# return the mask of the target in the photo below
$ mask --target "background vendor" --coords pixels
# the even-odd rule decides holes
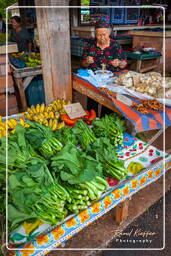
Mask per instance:
[[[14,16],[11,18],[12,28],[13,26],[10,36],[10,41],[18,43],[17,44],[19,53],[20,52],[24,51],[28,52],[31,52],[32,46],[32,41],[29,33],[26,28],[22,28],[21,23],[21,18],[18,16]]]
[[[100,22],[95,24],[95,34],[96,38],[95,39],[91,39],[87,45],[85,45],[82,56],[81,62],[82,66],[93,70],[94,71],[98,69],[102,69],[102,63],[106,64],[106,69],[112,71],[114,71],[119,68],[121,69],[125,68],[127,64],[126,59],[126,57],[121,47],[116,41],[116,40],[110,38],[111,30],[110,25],[104,22]]]

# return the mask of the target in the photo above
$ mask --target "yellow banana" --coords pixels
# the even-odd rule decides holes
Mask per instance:
[[[29,114],[27,114],[25,115],[26,119],[31,120],[32,120],[32,116]]]
[[[52,131],[55,131],[57,128],[58,123],[57,119],[55,119],[53,120]]]
[[[39,113],[40,111],[40,104],[37,104],[36,107],[36,112]]]
[[[66,125],[64,124],[66,123],[62,122],[58,124],[57,129],[60,129]]]
[[[53,110],[56,111],[57,111],[57,107],[54,103],[53,105]]]
[[[41,104],[40,108],[40,112],[43,113],[45,109],[45,107],[44,103],[42,104]]]
[[[14,127],[18,124],[16,119],[10,119],[12,124],[14,125]]]
[[[31,108],[34,114],[38,113],[37,112],[35,106],[32,105]]]
[[[54,118],[55,117],[53,111],[50,111],[49,116],[50,118]]]
[[[24,128],[25,124],[23,118],[18,119],[20,120],[20,123]]]
[[[50,119],[49,122],[49,126],[52,127],[53,125],[53,119]]]

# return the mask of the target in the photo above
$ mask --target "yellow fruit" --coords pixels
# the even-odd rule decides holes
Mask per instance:
[[[24,124],[26,125],[23,127],[28,128],[31,126],[29,124]]]
[[[66,125],[64,124],[66,123],[62,122],[58,124],[57,129],[60,129]]]
[[[58,119],[59,119],[60,114],[59,113],[55,113],[55,118]]]
[[[44,117],[48,118],[48,116],[49,116],[47,112],[45,112],[43,113]]]
[[[8,129],[13,129],[15,127],[11,121],[11,119],[7,120],[7,123]]]
[[[27,114],[25,115],[26,119],[31,120],[32,120],[32,118],[30,114]]]
[[[1,122],[0,124],[0,128],[5,129],[6,127],[6,123],[5,122]]]
[[[33,110],[30,108],[28,108],[27,111],[29,114],[34,114]]]
[[[131,162],[130,164],[129,162],[128,168],[127,166],[128,171],[132,173],[132,174],[136,174],[143,169],[144,169],[144,167],[141,163],[137,162]]]
[[[31,109],[34,114],[36,114],[37,113],[35,108],[32,104]]]
[[[45,107],[44,103],[42,104],[41,104],[40,108],[40,112],[43,113],[45,109]]]
[[[44,120],[43,123],[45,126],[48,126],[49,122],[48,124],[48,120]]]
[[[55,119],[53,120],[52,131],[55,131],[57,128],[58,123],[57,119]]]
[[[52,127],[53,125],[53,119],[50,119],[49,122],[49,126]]]
[[[36,107],[36,112],[39,113],[40,111],[40,104],[37,104]]]
[[[25,124],[23,118],[19,118],[20,122],[20,123],[24,128]]]
[[[52,106],[47,106],[46,109],[47,113],[48,112],[52,110]]]
[[[54,103],[53,105],[53,110],[56,111],[57,111],[57,107]]]
[[[14,128],[17,124],[17,120],[15,119],[10,119],[12,124],[14,125]]]
[[[6,130],[3,130],[2,132],[2,136],[6,136],[7,135]]]
[[[55,117],[53,111],[50,111],[49,116],[50,118],[54,118]]]
[[[66,112],[64,108],[63,107],[60,111],[60,114],[65,114]]]
[[[11,132],[13,135],[15,133],[15,129],[14,128]]]
[[[38,117],[35,115],[34,117],[33,115],[33,120],[37,122],[38,121]]]
[[[0,116],[0,122],[2,122],[2,116]]]

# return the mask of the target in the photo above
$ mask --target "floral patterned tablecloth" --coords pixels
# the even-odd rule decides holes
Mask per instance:
[[[52,227],[40,221],[33,223],[23,223],[17,231],[11,234],[10,239],[17,244],[26,241],[25,245],[13,252],[13,255],[20,256],[39,255],[37,256],[43,255],[49,251],[65,242],[74,235],[106,213],[118,204],[144,187],[155,181],[164,174],[164,172],[170,168],[171,164],[171,156],[167,155],[163,152],[158,150],[154,147],[126,133],[124,135],[124,146],[119,148],[117,152],[119,158],[125,160],[125,165],[128,166],[131,161],[135,161],[141,163],[146,169],[134,176],[130,173],[128,173],[128,179],[123,180],[115,186],[109,188],[109,191],[103,195],[101,199],[90,206],[90,207],[76,215],[70,216],[62,223],[56,227]],[[155,159],[162,156],[161,160],[154,164]],[[163,161],[163,157],[165,157],[165,162]]]

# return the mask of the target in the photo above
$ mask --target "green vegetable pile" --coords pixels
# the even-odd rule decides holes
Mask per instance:
[[[120,180],[126,177],[127,171],[124,166],[124,161],[117,159],[116,146],[121,144],[123,137],[123,121],[113,115],[111,116],[106,116],[100,120],[94,121],[94,126],[92,129],[81,120],[79,120],[74,128],[64,127],[59,130],[52,132],[50,128],[36,122],[32,122],[28,121],[30,128],[24,128],[20,125],[17,125],[15,134],[11,134],[8,138],[8,212],[9,230],[13,231],[23,222],[27,220],[38,219],[50,224],[55,225],[62,221],[69,213],[77,213],[81,210],[86,208],[92,204],[92,201],[99,199],[109,186],[105,176],[114,177]],[[5,211],[4,202],[5,187],[6,151],[6,139],[4,136],[0,141],[0,179],[1,183],[0,188],[0,214],[4,215]],[[106,129],[105,124],[111,126]]]
[[[110,140],[111,144],[112,144],[115,146],[123,145],[123,133],[126,129],[125,121],[120,118],[119,115],[110,114],[112,115],[106,115],[99,120],[95,120],[93,123],[94,127],[93,130],[96,136],[99,137],[108,137]]]

